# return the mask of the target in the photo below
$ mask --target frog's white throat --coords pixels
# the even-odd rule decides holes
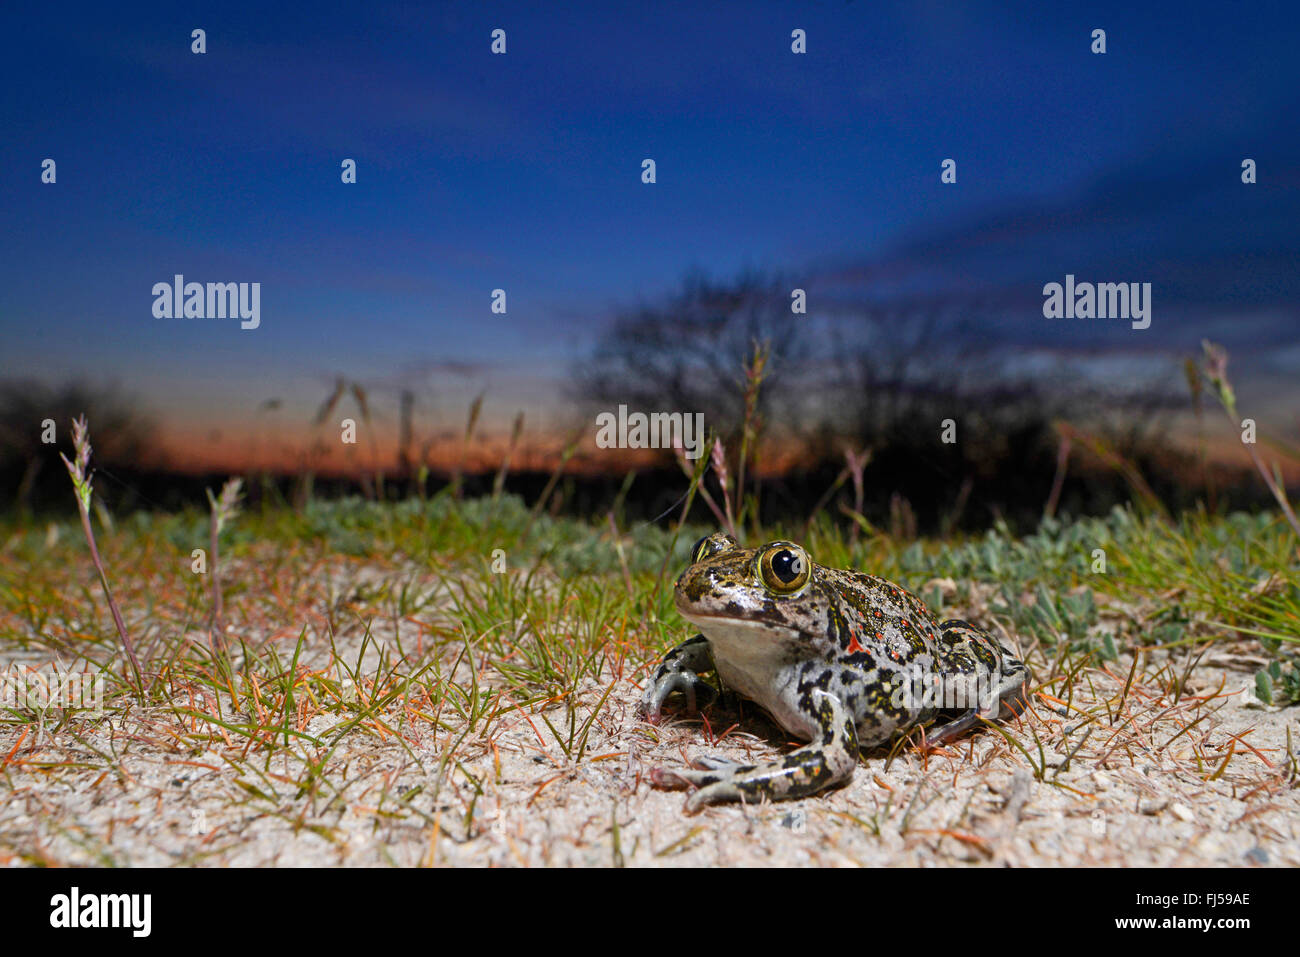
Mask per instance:
[[[790,655],[800,633],[796,629],[764,622],[688,613],[679,609],[683,617],[696,626],[710,643],[717,672],[725,685],[765,707],[788,730],[806,737],[810,733],[803,718],[792,711],[783,699],[783,692],[794,678],[797,667]]]

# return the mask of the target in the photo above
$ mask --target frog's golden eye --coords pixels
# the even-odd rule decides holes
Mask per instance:
[[[737,547],[734,539],[722,532],[716,532],[698,540],[692,547],[690,562],[694,564]]]
[[[767,548],[761,555],[759,564],[761,577],[765,585],[774,591],[782,593],[791,593],[801,588],[808,580],[811,569],[811,563],[803,549],[791,543],[775,543]]]

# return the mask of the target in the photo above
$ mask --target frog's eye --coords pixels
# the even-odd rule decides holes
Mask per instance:
[[[803,549],[790,543],[777,543],[765,549],[760,558],[760,574],[765,585],[776,592],[789,593],[799,590],[807,582],[811,569],[811,564]]]
[[[691,549],[691,564],[697,563],[713,556],[727,551],[736,547],[736,542],[728,536],[722,533],[714,533],[698,540]]]

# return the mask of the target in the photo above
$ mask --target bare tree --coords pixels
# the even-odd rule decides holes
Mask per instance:
[[[698,273],[687,277],[681,290],[662,306],[642,306],[617,315],[588,357],[574,368],[569,397],[585,407],[606,409],[623,403],[633,409],[705,412],[707,421],[729,441],[739,432],[744,414],[744,363],[757,341],[770,346],[771,366],[758,399],[758,413],[769,419],[776,406],[790,399],[795,377],[792,373],[810,353],[802,317],[791,313],[790,288],[778,279],[764,279],[750,272],[731,283],[714,283]],[[786,422],[785,413],[774,417]]]

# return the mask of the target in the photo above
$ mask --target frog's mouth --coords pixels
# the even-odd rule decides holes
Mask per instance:
[[[731,615],[714,615],[682,607],[679,603],[678,611],[684,619],[698,627],[707,638],[731,644],[752,644],[758,641],[788,641],[796,639],[799,634],[798,629],[761,619],[754,619]]]

